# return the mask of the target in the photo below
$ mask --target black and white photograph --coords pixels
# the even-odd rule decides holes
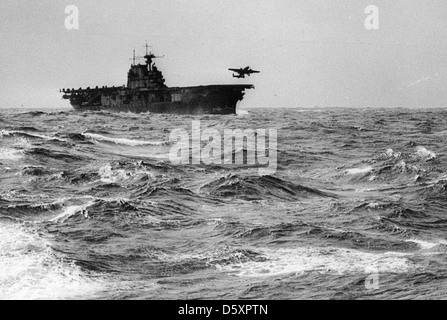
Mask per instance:
[[[447,300],[447,5],[446,1],[398,0],[311,0],[97,0],[0,0],[0,300],[129,300],[174,302],[168,310],[173,317],[228,318],[235,316],[276,316],[274,301],[332,300]]]

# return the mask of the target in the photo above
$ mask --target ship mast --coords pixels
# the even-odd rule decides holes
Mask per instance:
[[[133,61],[132,66],[135,66],[136,58],[136,52],[134,48],[133,53],[133,58],[129,59]]]
[[[147,42],[146,41],[146,45],[144,46],[146,49],[146,55],[150,54],[149,53],[149,47],[152,47],[150,46],[149,46]]]
[[[148,67],[148,71],[151,72],[153,71],[153,59],[162,58],[164,58],[164,56],[156,56],[151,52],[149,50],[150,46],[146,43],[145,47],[146,49],[146,55],[143,57],[147,60],[146,61]]]

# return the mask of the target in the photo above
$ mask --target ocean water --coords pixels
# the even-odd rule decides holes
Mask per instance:
[[[447,299],[447,112],[443,110],[387,109],[335,109],[254,109],[230,116],[189,116],[94,112],[1,110],[0,121],[0,299]],[[278,129],[278,169],[273,176],[259,176],[257,165],[173,165],[169,160],[169,132],[180,127],[190,131],[192,120],[201,120],[202,129]]]

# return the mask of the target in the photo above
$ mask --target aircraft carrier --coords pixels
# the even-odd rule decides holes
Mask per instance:
[[[186,114],[236,114],[237,103],[243,99],[246,89],[254,89],[254,85],[214,85],[183,87],[167,87],[162,73],[156,66],[153,59],[160,58],[148,51],[146,46],[145,64],[135,64],[135,50],[133,62],[128,73],[127,86],[115,87],[103,87],[71,89],[60,89],[64,99],[68,99],[75,110],[82,111],[90,110],[95,111],[105,110],[115,112],[129,112],[142,113],[146,112],[157,113]]]

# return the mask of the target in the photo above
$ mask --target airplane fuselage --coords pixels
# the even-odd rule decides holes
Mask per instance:
[[[232,71],[236,73],[237,74],[233,74],[233,77],[236,78],[245,78],[246,75],[250,76],[251,74],[256,73],[260,73],[260,71],[258,71],[250,69],[250,67],[245,67],[247,68],[233,69],[229,69],[229,71]]]

